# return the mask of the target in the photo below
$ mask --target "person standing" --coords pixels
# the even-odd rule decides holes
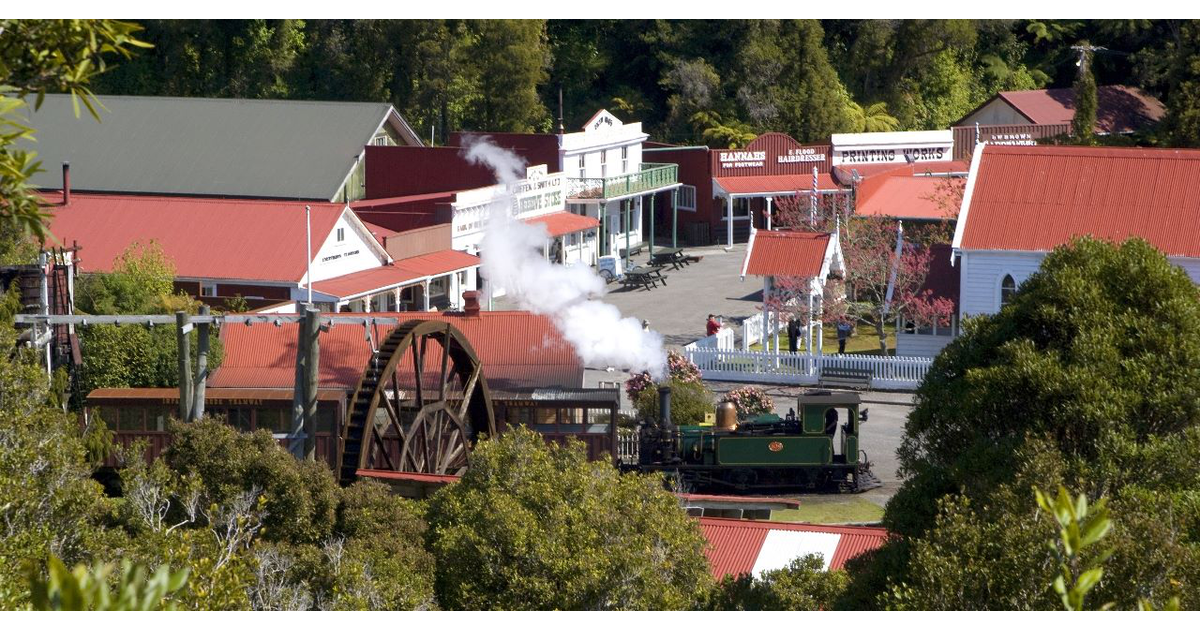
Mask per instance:
[[[715,315],[709,313],[706,325],[706,336],[712,336],[718,333],[722,325],[715,319]]]
[[[844,354],[846,343],[852,333],[853,327],[847,318],[842,318],[837,325],[838,351],[839,354]]]
[[[798,341],[800,333],[800,323],[798,319],[794,317],[790,317],[788,322],[787,329],[789,352],[793,353],[797,352]]]

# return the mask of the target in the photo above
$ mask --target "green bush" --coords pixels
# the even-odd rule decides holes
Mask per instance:
[[[715,394],[701,381],[684,381],[671,378],[667,383],[671,390],[671,410],[672,422],[678,425],[695,425],[703,423],[706,414],[715,413]],[[659,412],[658,387],[649,387],[642,390],[633,402],[640,418],[646,420],[657,419]]]

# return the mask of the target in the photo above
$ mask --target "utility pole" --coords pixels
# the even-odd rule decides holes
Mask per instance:
[[[305,205],[306,217],[306,249],[307,253],[306,260],[306,273],[307,295],[307,302],[308,306],[312,306],[312,287],[311,264],[312,257],[311,244],[311,221],[310,219],[311,209],[310,205]]]
[[[305,312],[304,323],[302,327],[307,337],[305,341],[307,345],[305,371],[304,412],[303,418],[305,435],[304,450],[305,459],[316,460],[316,425],[319,381],[319,336],[320,332],[319,311],[309,305]]]

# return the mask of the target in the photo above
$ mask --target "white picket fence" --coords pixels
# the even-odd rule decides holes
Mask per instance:
[[[735,346],[734,339],[734,329],[727,327],[723,327],[715,334],[701,338],[685,346],[685,348],[720,350],[734,350]]]
[[[844,355],[819,355],[807,353],[782,353],[754,352],[695,347],[690,344],[684,347],[684,355],[698,366],[706,380],[751,382],[787,385],[812,385],[818,383],[823,369],[830,368],[869,370],[871,374],[870,386],[874,388],[912,390],[919,386],[932,362],[932,358],[899,356]]]
[[[760,312],[743,320],[742,325],[742,340],[741,349],[748,352],[751,345],[762,342],[769,335],[771,330],[777,330],[778,318],[777,313],[771,312],[769,316],[770,321],[768,326],[765,320],[768,319],[765,313]]]

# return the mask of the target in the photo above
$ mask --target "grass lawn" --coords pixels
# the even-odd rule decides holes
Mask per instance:
[[[809,499],[800,497],[801,505],[798,509],[772,511],[771,521],[804,522],[822,524],[855,523],[869,523],[881,520],[884,512],[883,508],[862,498],[854,497],[839,500]]]
[[[855,327],[851,336],[847,342],[846,354],[862,354],[879,355],[879,349],[878,338],[873,327],[860,325]],[[825,326],[824,335],[823,354],[836,354],[838,349],[836,328],[832,326]],[[887,334],[887,346],[891,355],[895,355],[896,342],[894,325],[889,325],[884,328]],[[786,350],[788,341],[786,331],[780,334],[780,348]],[[751,351],[762,351],[762,343],[750,345]]]

